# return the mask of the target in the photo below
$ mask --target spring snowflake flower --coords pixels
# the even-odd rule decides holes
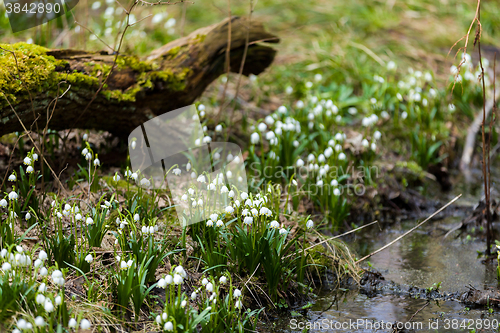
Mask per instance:
[[[89,161],[92,159],[92,154],[91,153],[87,153],[85,156],[85,158],[88,162]]]
[[[213,292],[213,290],[214,288],[212,283],[210,282],[208,282],[205,287],[207,291],[212,292]]]
[[[86,330],[90,328],[91,327],[91,323],[86,319],[82,319],[82,321],[80,323],[80,328],[84,330]]]
[[[266,124],[261,122],[261,123],[258,124],[257,129],[261,132],[262,132],[266,131],[267,127],[267,125]]]
[[[224,222],[223,224],[222,220],[218,220],[216,224],[217,227],[221,227],[224,226]]]
[[[68,323],[68,327],[71,328],[75,328],[77,325],[77,323],[75,319],[73,318],[71,318]]]
[[[202,284],[203,286],[207,285],[209,281],[205,278],[202,279]]]
[[[6,262],[2,264],[2,270],[5,272],[9,271],[9,269],[10,271],[12,267],[10,263]]]
[[[89,254],[85,257],[85,261],[90,264],[93,260],[93,256],[90,254]]]
[[[173,281],[174,284],[177,285],[178,285],[183,283],[183,279],[181,275],[177,274],[174,274]]]
[[[224,187],[223,185],[220,191],[222,193],[227,193],[228,192],[228,188],[224,185]]]
[[[407,118],[408,114],[406,111],[404,111],[401,113],[401,117],[403,120]]]
[[[75,220],[82,220],[82,215],[78,213],[75,215]]]
[[[52,279],[54,282],[56,284],[60,286],[64,285],[65,281],[65,279],[64,279],[61,271],[59,270],[55,270],[51,275]]]
[[[47,276],[48,272],[47,268],[43,267],[42,267],[39,272],[39,275],[43,277],[43,276]]]
[[[232,190],[231,189],[228,193],[228,197],[233,198],[235,197],[235,192]],[[235,203],[237,201],[236,199]]]
[[[455,110],[455,105],[454,104],[450,104],[448,105],[448,109],[450,112],[454,112]]]
[[[362,146],[366,148],[369,146],[369,143],[367,139],[363,139],[361,143]]]
[[[56,305],[61,305],[62,301],[61,295],[60,297],[59,295],[56,297],[55,297],[54,303],[55,301]]]
[[[30,165],[32,162],[31,158],[27,157],[25,157],[23,161],[25,165]]]
[[[140,185],[143,186],[149,187],[150,185],[150,181],[148,179],[144,178],[142,180],[141,178]]]
[[[94,224],[94,220],[90,217],[89,216],[86,220],[86,224],[89,225],[90,225]]]
[[[259,143],[260,139],[259,133],[255,132],[251,134],[250,140],[252,144],[256,144]]]
[[[388,62],[386,68],[388,69],[386,70],[392,71],[396,69],[396,67],[397,67],[395,62],[391,60],[391,61]]]
[[[242,192],[240,195],[240,197],[242,200],[246,200],[248,198],[248,194],[246,192]]]
[[[200,175],[197,179],[198,182],[202,183],[206,183],[206,179],[204,175]]]
[[[227,283],[227,279],[226,276],[221,276],[219,280],[219,281],[221,284],[225,284]]]
[[[310,228],[314,227],[314,222],[312,220],[308,220],[306,224],[306,228],[308,229],[312,229]]]
[[[43,261],[47,259],[48,257],[47,253],[43,250],[42,249],[39,253],[39,259]]]
[[[166,276],[165,279],[166,284],[169,285],[173,283],[173,278],[170,274]]]
[[[96,158],[93,163],[95,167],[96,166],[100,166],[100,160],[97,158]]]
[[[246,216],[244,219],[243,223],[247,225],[252,225],[253,221],[253,217],[249,216]]]
[[[114,177],[113,175],[113,179],[116,183],[117,182],[121,179],[118,173],[115,173]]]
[[[206,226],[211,227],[212,227],[214,223],[213,222],[212,220],[207,220],[206,225]]]
[[[172,322],[168,321],[170,322],[166,322],[164,326],[164,330],[169,331],[173,331],[173,327],[174,329]]]
[[[133,180],[137,180],[138,176],[138,174],[134,172],[134,174],[133,172],[130,176]]]
[[[241,295],[241,290],[237,289],[236,288],[233,292],[233,297],[236,298],[241,297],[242,293]]]
[[[7,207],[8,203],[5,199],[1,199],[0,202],[0,206],[4,208]]]
[[[278,229],[280,228],[280,224],[276,221],[275,220],[271,222],[269,226],[271,227],[269,228]]]
[[[191,295],[191,300],[195,301],[197,298],[197,293],[196,292],[192,292]]]
[[[17,180],[16,176],[15,174],[11,174],[8,178],[8,182],[9,181],[13,182]]]
[[[36,299],[35,297],[35,302],[40,305],[42,305],[45,301],[45,296],[41,294],[37,294]]]
[[[286,229],[282,228],[279,230],[280,235],[287,234],[288,231]]]
[[[382,135],[380,131],[376,131],[373,136],[375,140],[379,140],[380,139]]]
[[[9,200],[16,200],[18,199],[18,195],[15,191],[11,191],[8,195]]]
[[[133,218],[136,222],[140,220],[140,215],[136,213]]]
[[[346,157],[345,153],[341,152],[338,156],[338,159],[341,160],[345,160],[346,158]]]
[[[231,206],[227,206],[225,209],[225,210],[228,214],[232,214],[234,212],[234,208]]]
[[[50,299],[48,298],[46,298],[44,303],[44,307],[45,311],[50,313],[50,312],[54,311],[54,307]]]
[[[177,176],[179,176],[181,174],[181,170],[180,168],[176,168],[172,170],[173,174]]]
[[[45,283],[41,283],[38,289],[38,292],[43,293],[47,291],[47,288]]]
[[[333,193],[335,196],[339,196],[340,194],[340,190],[337,188],[336,187],[333,191]]]
[[[167,284],[164,278],[161,278],[158,282],[158,286],[159,288],[163,288],[164,289],[167,285]]]
[[[223,128],[221,124],[219,124],[215,127],[215,131],[218,132],[222,132]]]

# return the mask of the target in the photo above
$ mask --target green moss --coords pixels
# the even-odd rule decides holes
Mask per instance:
[[[320,275],[324,273],[328,267],[332,267],[333,263],[332,259],[327,255],[327,251],[322,245],[318,245],[306,251],[310,257],[310,263],[314,265],[310,267],[313,272],[319,271]]]
[[[137,57],[133,56],[119,56],[116,61],[118,69],[129,68],[137,72],[141,73],[153,70],[155,69],[155,64],[149,62],[145,62],[138,59]]]
[[[198,34],[195,38],[196,41],[200,42],[200,43],[204,41],[206,37],[206,34]]]
[[[72,89],[98,87],[100,80],[98,76],[104,77],[108,75],[111,69],[111,65],[98,62],[85,63],[88,67],[88,74],[80,72],[67,73],[55,71],[56,66],[65,67],[68,61],[58,60],[46,54],[49,49],[36,45],[24,43],[16,44],[0,44],[5,49],[13,50],[16,54],[19,71],[17,71],[15,59],[10,52],[0,50],[0,93],[6,96],[11,103],[15,105],[29,97],[28,91],[34,94],[49,91],[53,92],[58,82],[64,80],[73,85]],[[105,86],[101,93],[110,100],[115,100],[119,102],[134,102],[138,93],[143,90],[154,88],[154,81],[163,81],[171,90],[179,91],[185,88],[185,78],[190,69],[186,68],[177,73],[171,70],[158,70],[158,65],[140,60],[134,56],[119,56],[117,60],[117,70],[128,68],[138,73],[135,84],[125,90],[107,90]],[[6,100],[0,96],[0,108],[8,105]],[[179,52],[180,48],[174,48],[171,52],[175,53]],[[22,86],[23,81],[27,89]]]
[[[396,163],[394,171],[396,177],[403,177],[408,178],[409,181],[421,181],[425,178],[426,174],[420,165],[414,161],[404,162],[400,161]]]
[[[16,58],[11,53],[0,49],[0,91],[11,103],[16,104],[29,97],[28,90],[32,93],[35,93],[47,90],[58,77],[54,71],[57,66],[64,66],[66,62],[61,60],[57,60],[52,56],[45,55],[49,49],[36,45],[21,42],[14,44],[0,44],[2,48],[14,51]],[[6,106],[8,104],[5,98],[0,98],[0,106]]]

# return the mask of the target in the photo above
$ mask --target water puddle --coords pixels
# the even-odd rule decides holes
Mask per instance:
[[[334,291],[322,290],[311,308],[295,312],[290,316],[279,320],[271,332],[392,332],[391,324],[398,321],[419,332],[469,332],[473,329],[483,332],[498,332],[500,314],[496,312],[490,314],[488,309],[467,309],[463,304],[452,301],[432,301],[424,308],[426,300],[392,294],[367,295],[357,290],[343,291]],[[462,219],[452,217],[430,222],[385,250],[371,257],[370,264],[386,278],[400,284],[412,285],[421,288],[428,288],[440,282],[440,290],[445,292],[466,291],[468,285],[481,289],[497,287],[495,266],[483,264],[476,251],[484,251],[484,241],[471,239],[467,240],[465,236],[455,238],[457,232],[443,239],[444,234]],[[366,229],[345,242],[361,257],[370,253],[388,243],[416,225],[416,220],[390,225],[385,225],[382,231],[375,225]],[[420,309],[410,324],[409,320]]]

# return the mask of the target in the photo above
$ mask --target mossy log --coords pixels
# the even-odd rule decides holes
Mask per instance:
[[[176,40],[154,51],[144,59],[133,56],[119,55],[114,69],[105,82],[117,56],[103,52],[90,52],[75,50],[50,50],[39,46],[22,43],[10,45],[0,44],[0,131],[0,135],[23,130],[16,113],[27,128],[33,130],[45,128],[49,116],[48,128],[55,130],[74,128],[106,130],[121,136],[126,136],[136,127],[155,116],[193,103],[213,80],[225,72],[225,63],[228,38],[229,19],[219,23],[199,29],[187,36]],[[234,16],[231,21],[230,70],[239,73],[248,33],[249,44],[243,74],[259,74],[271,64],[276,53],[274,49],[262,43],[279,43],[278,37],[265,31],[261,23]],[[105,83],[93,102],[88,105],[104,81]]]

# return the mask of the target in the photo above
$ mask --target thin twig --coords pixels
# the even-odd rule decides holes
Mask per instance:
[[[422,222],[394,240],[375,251],[356,261],[356,264],[369,258],[377,253],[378,253],[395,243],[415,230],[427,222],[435,216],[445,209],[462,196],[462,194],[460,194],[453,199],[444,206],[430,216]]]
[[[290,254],[283,259],[285,259],[295,254],[299,254],[300,253],[308,250],[312,248],[335,239],[342,237],[349,234],[360,230],[376,223],[378,223],[378,221],[374,221],[370,223],[357,228],[344,233],[339,235],[328,238],[305,249],[303,249],[298,252]]]

